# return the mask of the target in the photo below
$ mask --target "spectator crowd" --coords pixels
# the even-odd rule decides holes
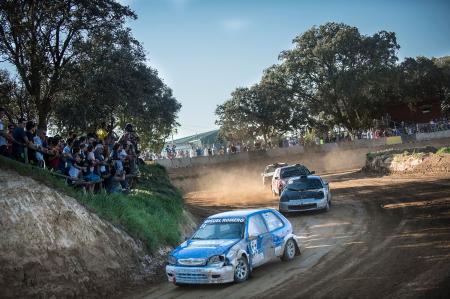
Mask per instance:
[[[35,122],[20,118],[16,124],[10,122],[6,127],[5,122],[5,110],[0,107],[0,155],[25,163],[29,163],[38,167],[47,169],[54,173],[66,178],[68,183],[77,188],[81,188],[89,192],[93,192],[104,189],[112,193],[126,193],[130,190],[133,178],[139,173],[137,165],[138,147],[139,138],[133,130],[133,126],[129,123],[125,126],[123,134],[119,139],[110,126],[106,129],[100,129],[95,133],[88,133],[83,136],[70,131],[66,136],[55,135],[51,137],[47,136],[47,131],[38,128]]]
[[[365,130],[361,130],[351,133],[345,129],[341,128],[325,133],[320,133],[312,131],[302,136],[291,136],[280,138],[276,143],[270,140],[266,143],[262,140],[258,139],[252,142],[235,143],[231,143],[226,146],[222,144],[215,144],[203,146],[185,145],[181,145],[179,149],[175,144],[167,144],[163,152],[157,155],[153,154],[145,157],[152,160],[161,159],[188,158],[199,157],[206,157],[252,151],[266,150],[276,148],[283,148],[297,146],[320,145],[328,143],[334,143],[351,142],[355,140],[374,140],[385,137],[408,135],[413,135],[419,133],[429,133],[446,130],[450,130],[450,119],[446,118],[439,119],[434,119],[427,123],[419,123],[407,122],[395,123],[391,121],[390,126],[385,125]]]

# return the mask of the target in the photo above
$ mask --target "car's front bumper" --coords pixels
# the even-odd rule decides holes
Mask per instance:
[[[166,272],[169,282],[185,284],[206,284],[225,283],[234,281],[234,269],[232,265],[227,266],[217,267],[188,267],[168,265],[166,267]]]
[[[327,200],[328,199],[325,198],[321,199],[308,199],[290,200],[286,202],[280,202],[279,205],[279,211],[282,212],[296,212],[303,211],[320,210],[325,208],[327,204]]]

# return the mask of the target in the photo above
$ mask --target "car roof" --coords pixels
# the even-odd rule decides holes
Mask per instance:
[[[292,164],[294,165],[289,165],[281,167],[279,168],[282,169],[292,168],[301,167],[306,167],[302,164]]]
[[[273,164],[268,165],[264,168],[268,169],[266,168],[273,167],[279,168],[281,167],[285,167],[289,164],[285,163],[275,163]]]
[[[266,211],[271,211],[273,210],[266,208],[262,208],[264,209],[246,209],[229,211],[216,214],[208,217],[209,218],[217,218],[236,217],[247,217],[253,214]]]

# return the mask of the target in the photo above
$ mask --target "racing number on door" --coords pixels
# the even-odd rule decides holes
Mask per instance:
[[[265,236],[267,236],[268,230],[261,215],[255,215],[250,217],[248,227],[248,235],[250,240],[249,249],[251,257],[251,262],[253,266],[259,265],[264,262],[265,258],[264,252],[265,252],[264,246],[267,246],[267,242],[263,242]]]

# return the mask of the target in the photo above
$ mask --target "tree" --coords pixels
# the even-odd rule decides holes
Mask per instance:
[[[140,44],[133,39],[129,30],[123,30],[115,32],[104,32],[93,36],[81,45],[84,55],[70,67],[70,76],[67,76],[63,82],[67,89],[59,93],[55,103],[55,111],[53,121],[62,130],[68,131],[72,130],[84,132],[94,131],[112,119],[114,123],[122,128],[128,123],[132,123],[141,136],[141,144],[147,147],[157,148],[162,146],[164,140],[176,124],[176,115],[181,106],[173,96],[171,91],[158,76],[157,71],[146,65],[144,52]]]
[[[34,118],[35,114],[35,110],[30,98],[24,87],[23,83],[10,77],[10,74],[5,70],[0,70],[0,106],[6,109],[6,114],[9,120],[9,122],[14,123],[16,122],[18,118],[23,117],[30,119]]]
[[[252,96],[251,91],[247,88],[238,88],[232,92],[230,99],[217,107],[216,114],[218,116],[218,120],[216,120],[216,124],[220,126],[219,136],[223,139],[235,143],[243,142],[254,139],[257,132],[256,125],[250,120],[242,107]]]
[[[402,100],[407,103],[417,103],[426,100],[435,99],[439,98],[439,95],[442,83],[442,74],[439,68],[434,64],[432,60],[425,57],[417,57],[416,59],[412,58],[407,58],[398,66],[401,74],[400,88],[402,96]]]
[[[265,70],[262,78],[259,84],[255,85],[253,88],[255,94],[254,101],[249,103],[249,115],[254,118],[259,128],[260,133],[266,142],[270,139],[279,137],[287,132],[296,130],[308,123],[308,119],[307,108],[296,97],[288,83],[288,78],[286,74],[286,69],[281,65],[275,65]]]
[[[299,102],[308,107],[309,112],[316,122],[322,122],[330,127],[337,125],[353,130],[370,126],[373,119],[378,117],[382,114],[384,105],[395,97],[395,91],[392,81],[397,57],[395,52],[399,49],[394,32],[381,31],[371,36],[361,35],[356,27],[352,27],[341,23],[327,23],[323,26],[314,27],[294,39],[295,49],[283,51],[280,56],[284,66],[288,69],[290,84]]]
[[[307,122],[307,116],[306,109],[297,102],[286,81],[285,71],[282,66],[274,65],[265,71],[260,83],[248,88],[239,88],[234,91],[230,100],[219,106],[215,113],[220,117],[216,123],[221,126],[221,133],[227,140],[239,140],[254,139],[261,135],[266,143],[273,138],[279,137],[289,131],[295,130]]]
[[[80,58],[81,52],[76,50],[77,45],[87,39],[89,35],[98,30],[113,31],[122,27],[126,18],[136,18],[135,14],[127,7],[121,5],[112,0],[99,0],[93,1],[69,0],[36,1],[24,0],[2,0],[0,4],[0,55],[15,66],[20,77],[35,106],[38,116],[39,127],[45,129],[55,100],[55,94],[62,89],[61,81],[67,74],[68,67],[75,61]]]
[[[450,56],[445,56],[443,57],[431,59],[434,63],[439,69],[441,73],[441,83],[442,83],[440,92],[440,96],[442,108],[442,111],[448,115],[450,115]]]
[[[10,78],[9,73],[5,70],[1,70],[0,68],[0,106],[2,107],[6,107],[6,103],[7,104],[10,102],[11,96],[14,86],[13,82]]]

